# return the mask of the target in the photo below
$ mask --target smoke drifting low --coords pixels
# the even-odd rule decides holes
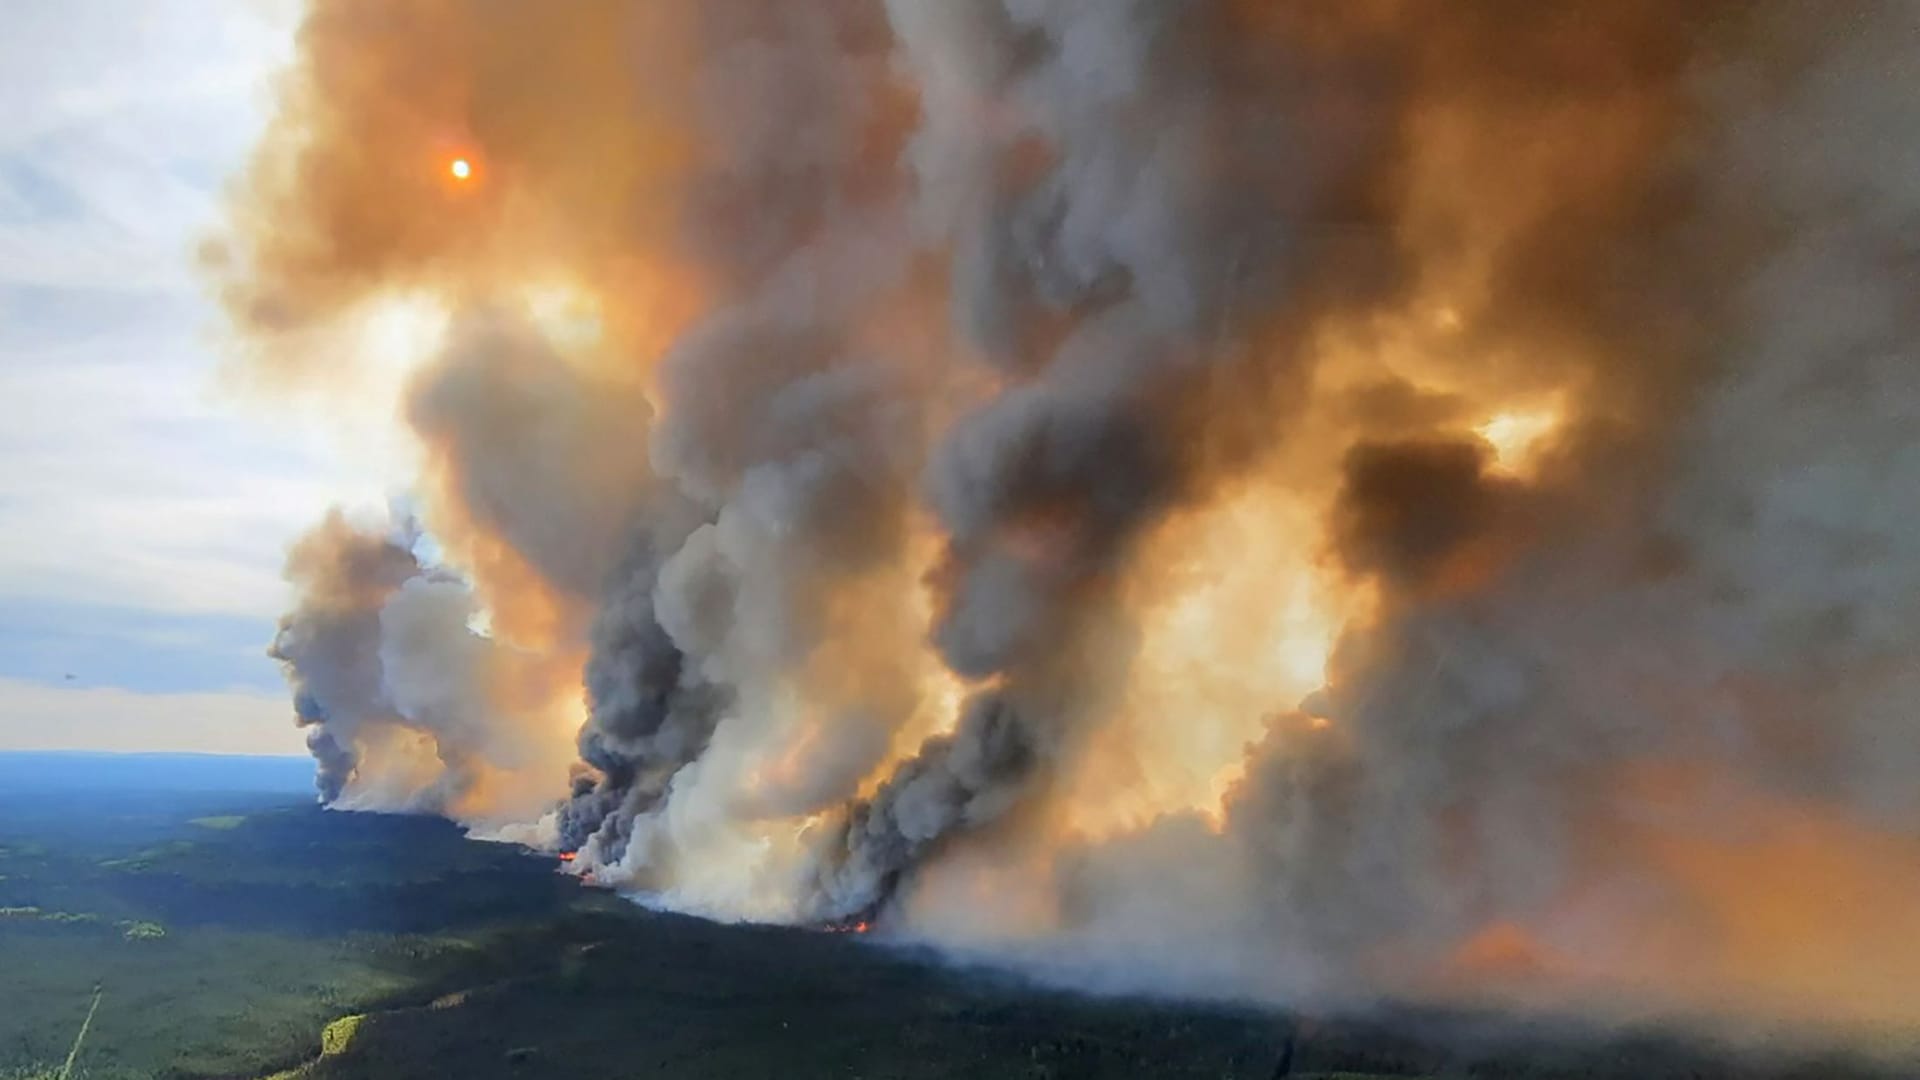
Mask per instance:
[[[1912,1024],[1920,960],[1920,555],[1905,494],[1920,488],[1917,326],[1920,13],[1905,3],[1268,3],[1261,0],[688,0],[537,5],[312,0],[278,115],[208,257],[259,388],[366,409],[367,324],[400,309],[445,329],[410,367],[398,414],[422,448],[417,503],[441,559],[331,515],[288,562],[300,599],[276,642],[320,768],[321,798],[342,806],[428,809],[572,851],[576,870],[657,903],[729,918],[815,922],[874,917],[894,931],[1103,985],[1294,1000],[1497,999],[1844,1024]]]

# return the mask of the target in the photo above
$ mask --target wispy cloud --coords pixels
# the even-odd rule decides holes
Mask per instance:
[[[288,429],[285,417],[252,418],[215,396],[217,316],[191,271],[191,254],[217,213],[222,185],[241,163],[270,103],[272,77],[291,47],[288,25],[259,0],[162,4],[107,0],[69,0],[10,9],[0,46],[0,313],[0,609],[0,744],[129,748],[299,748],[263,649],[284,598],[278,568],[286,544],[327,502],[383,503],[386,477],[368,468],[349,469],[318,440]],[[78,659],[88,680],[126,689],[76,689],[54,670]]]
[[[181,614],[135,607],[86,605],[66,600],[43,602],[19,600],[0,606],[0,677],[29,680],[71,689],[109,684],[128,685],[158,692],[178,692],[214,688],[283,693],[281,677],[264,663],[266,631],[260,619],[245,616]]]
[[[302,737],[292,722],[291,711],[284,695],[245,691],[216,691],[185,693],[144,693],[115,688],[66,688],[0,677],[0,750],[132,750],[288,754],[304,752]]]
[[[0,595],[70,599],[89,603],[151,606],[176,611],[269,615],[281,606],[277,559],[287,537],[341,489],[322,460],[205,400],[206,360],[185,332],[161,319],[142,319],[121,313],[116,329],[100,338],[39,349],[12,344],[0,330],[0,497]],[[100,302],[108,318],[115,318],[112,302]]]
[[[204,335],[212,315],[195,290],[187,255],[216,206],[218,178],[236,164],[253,132],[276,58],[273,29],[238,4],[142,5],[86,1],[30,7],[9,23],[0,93],[0,371],[0,595],[265,614],[277,601],[272,562],[296,498],[309,497],[319,478],[312,462],[286,461],[265,432],[251,431],[204,400],[211,365]]]

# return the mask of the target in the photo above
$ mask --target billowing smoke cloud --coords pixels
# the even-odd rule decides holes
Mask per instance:
[[[335,512],[293,548],[288,560],[287,578],[300,591],[300,605],[283,618],[269,654],[287,667],[298,724],[309,729],[308,744],[319,764],[316,782],[321,798],[330,802],[339,798],[359,767],[361,742],[378,730],[399,726],[399,720],[385,694],[380,659],[380,615],[385,604],[422,569],[404,539],[359,533]]]
[[[925,849],[953,831],[993,821],[1007,810],[1020,793],[1019,785],[1033,771],[1037,750],[1031,725],[1002,694],[989,692],[973,698],[952,735],[931,738],[912,760],[900,764],[874,796],[855,805],[835,838],[844,837],[845,848],[821,853],[823,880],[818,883],[818,909],[831,918],[867,913],[888,898],[900,874],[912,868],[925,855]]]
[[[322,801],[350,807],[441,812],[501,825],[538,812],[551,797],[538,780],[554,783],[565,776],[566,762],[540,734],[535,720],[547,690],[543,674],[471,627],[478,612],[469,586],[449,573],[423,565],[412,551],[416,536],[358,529],[336,510],[293,547],[286,575],[299,594],[298,606],[283,619],[269,654],[282,663],[295,696],[295,711],[319,766],[316,782]]]
[[[385,306],[432,313],[448,328],[410,377],[398,411],[423,448],[418,501],[446,568],[330,519],[289,566],[303,599],[279,638],[330,800],[431,807],[581,853],[573,866],[652,901],[737,919],[859,919],[1077,978],[1231,996],[1552,998],[1830,1021],[1911,1021],[1920,872],[1919,556],[1901,495],[1915,486],[1915,122],[1920,20],[1905,4],[1262,2],[1258,0],[715,0],[566,7],[313,0],[280,114],[209,258],[261,385],[357,403],[369,359],[339,362]]]

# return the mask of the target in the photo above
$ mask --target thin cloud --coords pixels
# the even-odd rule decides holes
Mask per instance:
[[[0,750],[96,750],[289,754],[303,752],[301,736],[294,727],[284,695],[242,691],[149,694],[118,688],[65,688],[16,679],[0,678]]]
[[[256,692],[276,677],[264,650],[283,596],[280,555],[318,502],[384,502],[385,479],[372,467],[343,468],[325,444],[290,430],[285,417],[250,417],[213,398],[216,317],[191,268],[192,253],[213,218],[221,186],[246,154],[270,102],[272,79],[292,44],[284,12],[247,0],[171,6],[77,0],[10,13],[0,52],[0,258],[0,605],[38,612],[46,625],[97,635],[108,662],[74,686],[33,666],[44,651],[27,640],[0,641],[0,668],[37,678],[0,677],[0,748],[171,749],[298,752],[283,695]],[[121,622],[192,626],[256,621],[258,648],[235,649],[225,632],[199,646],[188,639],[166,645],[195,683],[156,671],[156,648],[126,648]]]

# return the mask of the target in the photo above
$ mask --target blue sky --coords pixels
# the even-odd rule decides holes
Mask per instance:
[[[385,491],[375,472],[340,461],[318,434],[237,399],[214,376],[222,357],[218,317],[191,269],[191,252],[217,215],[221,190],[242,162],[271,102],[271,79],[292,48],[285,10],[264,0],[50,0],[11,6],[0,42],[0,747],[299,752],[277,670],[263,653],[286,595],[278,571],[287,543],[332,503],[379,504]]]

